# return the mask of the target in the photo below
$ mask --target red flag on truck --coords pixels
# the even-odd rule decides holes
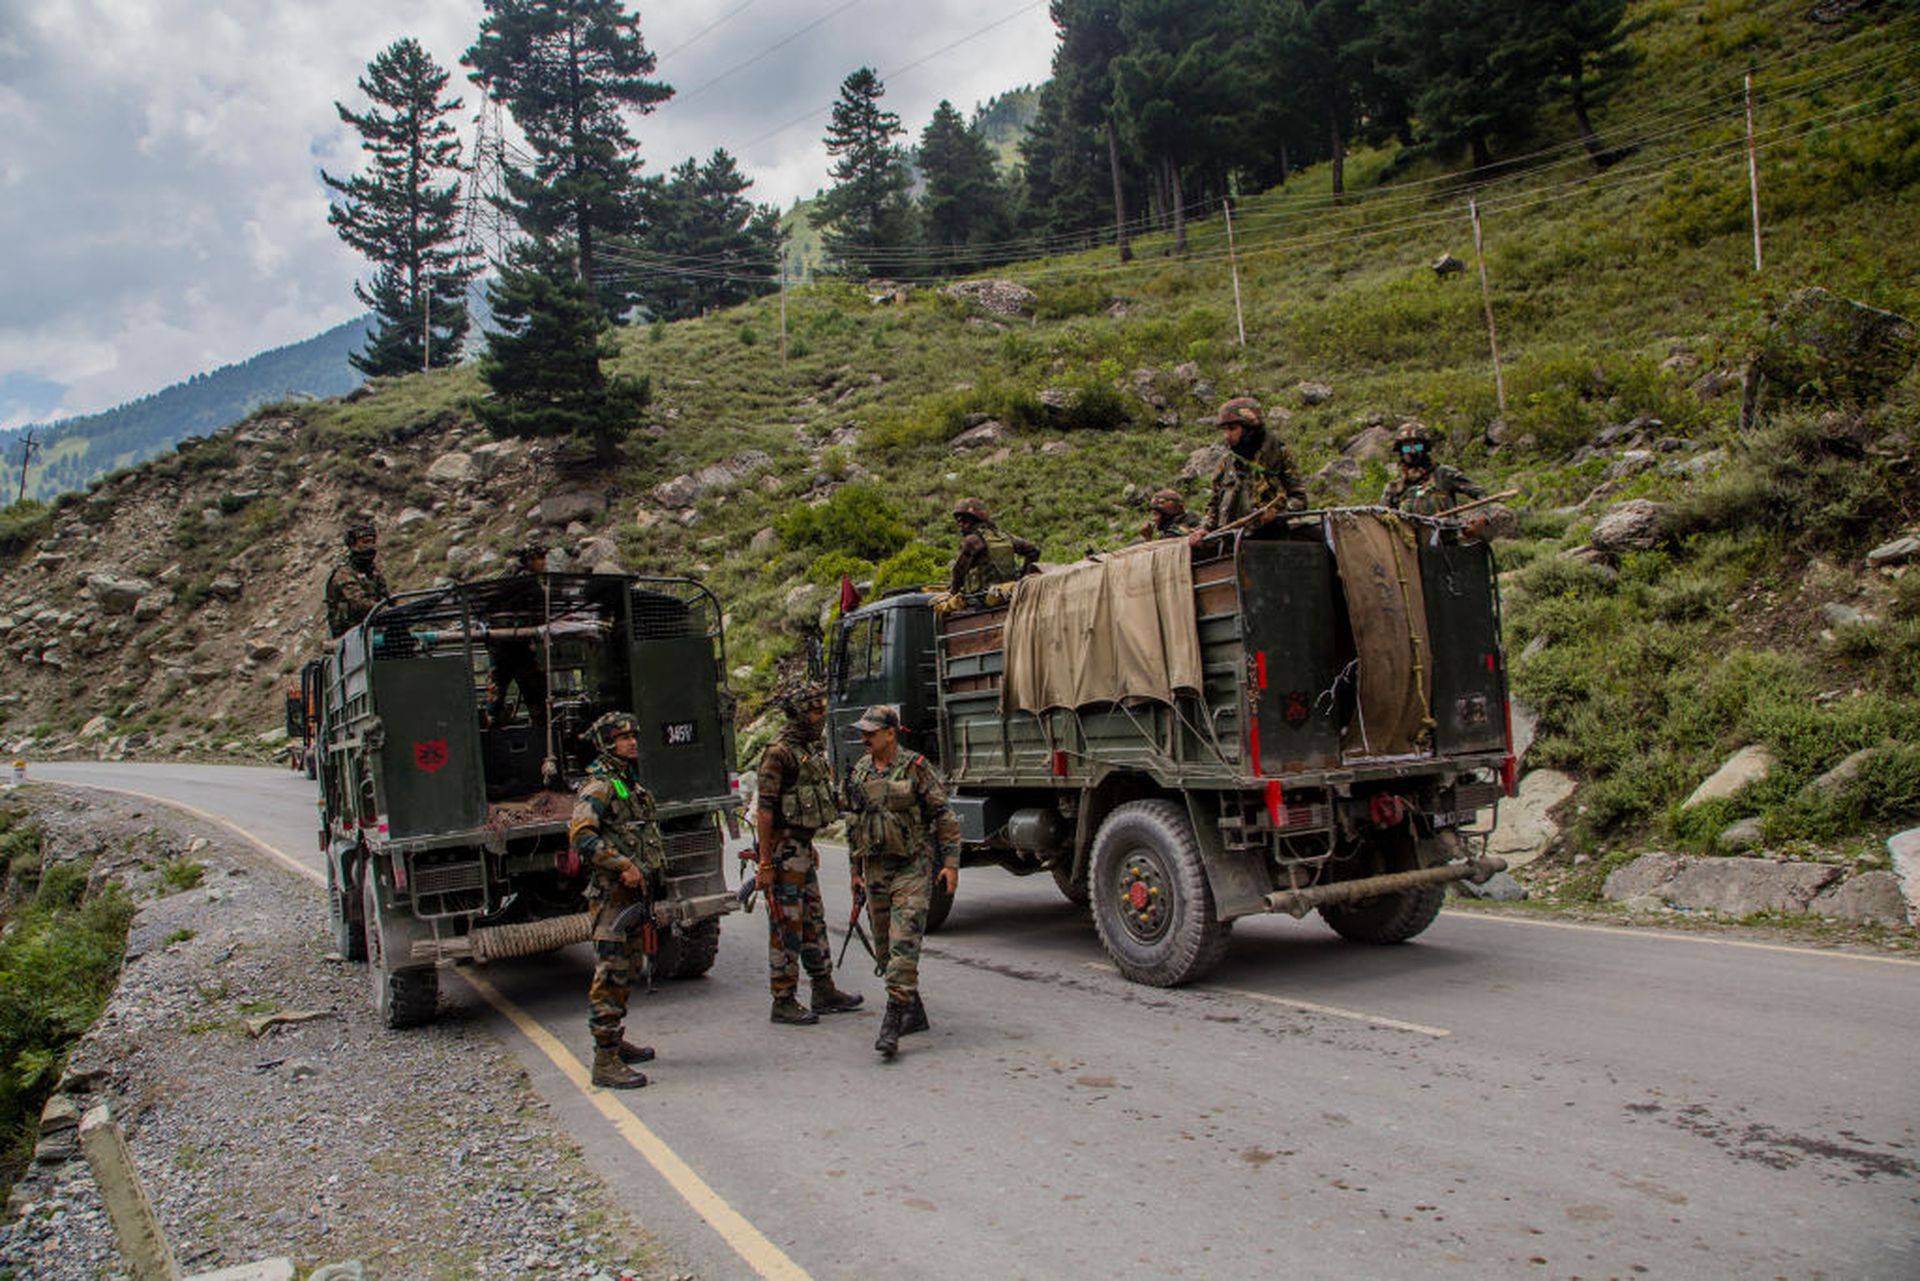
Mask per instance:
[[[841,614],[846,614],[857,608],[861,604],[862,598],[858,590],[848,574],[843,572],[840,585],[839,606]]]

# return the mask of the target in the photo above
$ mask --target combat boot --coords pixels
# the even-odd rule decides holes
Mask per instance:
[[[625,1063],[632,1064],[650,1062],[656,1057],[653,1047],[639,1046],[623,1038],[618,1047],[619,1058]]]
[[[792,993],[775,999],[772,1006],[770,1018],[773,1023],[795,1025],[811,1025],[819,1023],[819,1015],[801,1005]]]
[[[910,1004],[890,999],[883,1020],[880,1031],[875,1043],[875,1048],[885,1059],[892,1060],[896,1055],[904,1021],[910,1008]]]
[[[595,1086],[614,1089],[643,1088],[648,1082],[646,1075],[631,1069],[622,1060],[619,1045],[603,1045],[596,1047],[591,1079]]]
[[[861,1007],[864,999],[862,995],[839,990],[829,974],[812,980],[811,1007],[814,1014],[825,1014],[851,1011]]]
[[[916,991],[911,1001],[901,1029],[901,1035],[905,1036],[929,1030],[930,1024],[920,994]]]

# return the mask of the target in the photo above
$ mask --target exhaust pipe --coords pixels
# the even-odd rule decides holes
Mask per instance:
[[[1267,895],[1265,901],[1269,911],[1284,912],[1296,918],[1304,917],[1308,912],[1328,905],[1341,905],[1381,895],[1465,880],[1483,884],[1497,873],[1507,869],[1507,861],[1498,857],[1483,857],[1434,867],[1387,874],[1301,889],[1276,891]]]

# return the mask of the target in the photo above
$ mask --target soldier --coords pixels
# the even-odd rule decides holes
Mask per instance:
[[[513,553],[518,573],[540,575],[548,572],[547,562],[549,549],[544,545],[533,541],[515,549]]]
[[[572,849],[591,874],[592,934],[597,962],[589,992],[589,1029],[595,1046],[592,1083],[609,1088],[637,1088],[647,1085],[647,1077],[627,1065],[653,1060],[654,1050],[627,1042],[622,1031],[634,972],[644,964],[645,932],[651,923],[645,906],[651,902],[665,858],[664,840],[656,820],[653,800],[638,778],[638,722],[631,714],[614,712],[599,717],[586,731],[598,754],[578,792],[568,831]]]
[[[336,639],[363,621],[371,610],[391,594],[386,582],[376,567],[377,533],[371,520],[363,516],[349,517],[343,529],[346,554],[330,573],[326,581],[324,596],[330,636]]]
[[[984,502],[969,497],[956,504],[953,514],[961,535],[960,547],[952,566],[948,592],[953,595],[978,596],[992,586],[1009,582],[1034,571],[1034,564],[1040,553],[1039,547],[1027,540],[1003,533],[991,519]]]
[[[1485,490],[1452,466],[1436,463],[1432,457],[1435,438],[1426,426],[1416,421],[1409,421],[1401,426],[1394,439],[1399,463],[1399,474],[1390,480],[1383,491],[1381,502],[1384,506],[1419,515],[1437,515],[1485,495]]]
[[[949,896],[958,890],[961,831],[937,772],[924,756],[899,746],[900,715],[896,707],[876,704],[855,724],[868,749],[849,774],[846,807],[853,812],[848,829],[856,895],[863,887],[867,895],[875,952],[884,961],[888,1003],[875,1049],[889,1060],[895,1056],[900,1038],[930,1027],[918,989],[918,960],[928,911],[936,852],[941,864],[938,877]]]
[[[1222,404],[1215,418],[1228,452],[1213,476],[1210,498],[1200,528],[1189,535],[1189,543],[1199,544],[1207,533],[1246,517],[1255,517],[1249,523],[1256,528],[1272,522],[1283,510],[1296,511],[1306,508],[1306,491],[1298,478],[1286,446],[1275,431],[1267,429],[1261,404],[1252,397],[1237,397]]]
[[[1139,541],[1153,541],[1164,539],[1188,537],[1199,524],[1199,519],[1185,509],[1183,498],[1176,489],[1164,488],[1154,492],[1149,503],[1149,517],[1139,530]]]
[[[760,887],[766,899],[769,930],[768,951],[773,1023],[815,1025],[820,1014],[856,1010],[864,998],[839,991],[834,984],[828,935],[818,878],[818,856],[811,840],[816,830],[836,820],[839,812],[829,767],[822,746],[822,727],[827,711],[827,694],[823,685],[806,681],[791,688],[778,699],[787,723],[763,754],[758,774],[756,829]],[[804,968],[811,982],[811,1008],[803,1007],[796,998],[800,969]]]

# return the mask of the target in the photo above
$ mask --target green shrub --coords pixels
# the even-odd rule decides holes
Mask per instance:
[[[909,541],[913,533],[878,487],[867,483],[844,486],[822,505],[796,507],[774,519],[775,528],[787,546],[820,551],[839,551],[874,562],[891,555]]]
[[[1061,281],[1047,280],[1036,285],[1035,317],[1042,320],[1059,320],[1074,316],[1089,315],[1105,311],[1112,303],[1112,295],[1098,281]]]
[[[915,540],[874,568],[873,591],[875,595],[894,589],[915,587],[947,580],[950,558],[929,544]]]
[[[166,860],[161,869],[161,882],[171,891],[182,891],[194,888],[201,884],[205,874],[205,866],[190,857],[180,856]]]
[[[825,586],[836,586],[843,574],[856,582],[865,582],[874,571],[874,562],[837,550],[832,550],[819,554],[808,566],[804,575],[807,581]]]
[[[47,505],[27,498],[0,508],[0,556],[15,557],[45,534],[51,523],[52,511]]]

